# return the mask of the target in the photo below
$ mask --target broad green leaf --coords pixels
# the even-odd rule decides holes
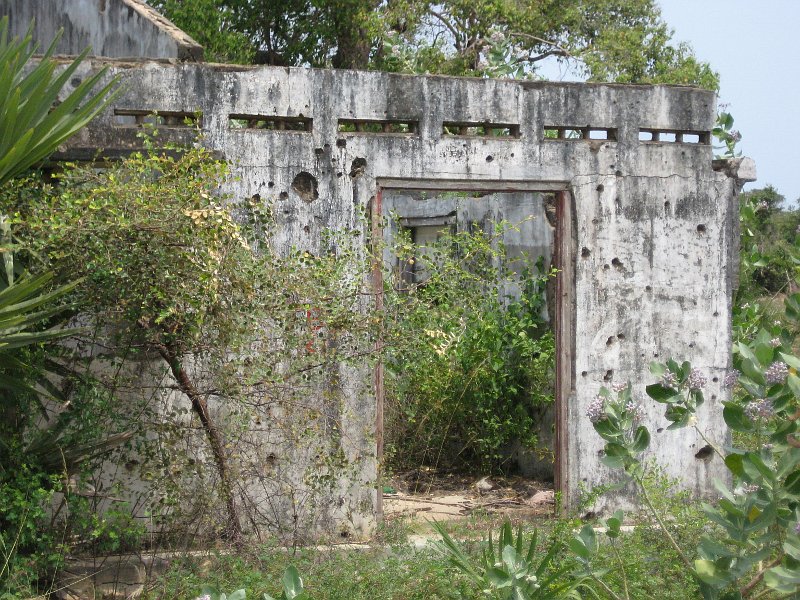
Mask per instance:
[[[648,429],[643,426],[639,426],[636,431],[631,449],[632,452],[637,453],[643,452],[644,450],[648,448],[650,441],[650,435]]]
[[[743,407],[738,404],[730,402],[726,402],[723,411],[723,417],[726,423],[732,430],[740,432],[750,432],[754,430],[754,423],[745,415]]]

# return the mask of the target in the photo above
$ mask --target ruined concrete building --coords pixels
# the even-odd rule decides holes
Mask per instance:
[[[551,310],[557,339],[557,379],[554,450],[556,484],[568,506],[576,503],[579,487],[608,483],[612,472],[600,462],[602,444],[584,413],[602,385],[630,381],[642,396],[652,360],[673,357],[689,360],[709,375],[703,418],[712,439],[728,436],[720,408],[729,393],[721,383],[731,360],[731,304],[738,268],[738,194],[743,183],[755,179],[749,159],[714,161],[710,137],[716,114],[716,96],[709,91],[675,86],[562,83],[400,75],[387,73],[203,64],[197,45],[138,0],[0,0],[0,13],[9,14],[18,35],[35,16],[37,37],[45,43],[59,26],[68,31],[58,49],[72,55],[90,43],[98,56],[82,65],[80,77],[107,64],[125,87],[112,106],[70,142],[65,156],[88,160],[101,148],[104,156],[121,156],[139,146],[138,126],[154,112],[162,116],[161,139],[190,143],[194,132],[182,122],[199,115],[205,143],[229,161],[238,177],[224,190],[234,198],[280,197],[276,244],[316,248],[324,228],[358,228],[361,210],[379,217],[391,208],[411,227],[442,226],[461,211],[442,192],[474,192],[486,204],[468,219],[480,220],[491,214],[511,215],[521,205],[539,213],[538,224],[521,230],[517,243],[552,258],[559,271]],[[382,391],[379,368],[373,381],[343,385],[339,411],[345,455],[358,467],[344,476],[323,511],[327,528],[366,536],[382,512],[376,486],[382,434]],[[647,420],[654,434],[649,454],[697,495],[713,495],[713,478],[726,479],[726,469],[692,428],[666,433],[662,407],[647,402]],[[287,471],[304,469],[298,456],[276,458]]]

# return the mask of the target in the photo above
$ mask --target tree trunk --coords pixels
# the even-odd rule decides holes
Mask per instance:
[[[158,350],[168,365],[182,392],[190,399],[193,411],[197,414],[204,428],[214,459],[220,479],[220,485],[228,514],[228,523],[226,531],[226,537],[236,542],[240,541],[243,535],[238,508],[236,504],[235,497],[222,435],[211,417],[205,397],[200,393],[184,368],[175,349],[165,345],[161,345]]]

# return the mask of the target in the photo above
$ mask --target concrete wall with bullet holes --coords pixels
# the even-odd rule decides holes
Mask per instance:
[[[711,439],[723,442],[728,435],[721,415],[721,402],[728,397],[720,382],[730,363],[730,312],[737,268],[737,194],[743,181],[755,178],[749,159],[714,163],[710,140],[717,100],[711,92],[679,87],[504,81],[364,72],[205,65],[169,65],[152,63],[111,65],[124,82],[125,91],[112,107],[69,144],[74,157],[102,148],[113,155],[137,146],[138,125],[150,112],[180,116],[198,113],[206,144],[230,161],[236,176],[225,190],[235,197],[276,198],[278,221],[276,244],[318,250],[323,229],[359,228],[361,212],[373,210],[381,190],[425,189],[510,191],[521,189],[564,192],[569,226],[561,229],[564,262],[572,278],[556,302],[566,325],[557,342],[564,349],[558,367],[561,389],[559,483],[570,506],[577,502],[579,487],[609,483],[619,477],[600,463],[602,445],[584,411],[601,386],[630,381],[645,408],[654,439],[649,454],[698,495],[712,494],[712,479],[726,477],[726,469],[691,428],[668,433],[662,407],[646,399],[643,387],[653,380],[647,369],[652,360],[685,359],[705,371],[709,380],[701,422]],[[362,435],[374,425],[376,398],[365,388],[359,395],[342,398],[349,419],[341,425],[361,447],[351,450],[372,455],[367,472],[375,473],[373,437]],[[162,132],[168,140],[191,141],[192,129],[175,124]],[[86,72],[99,65],[86,63]]]
[[[122,156],[141,145],[136,133],[158,111],[162,141],[191,143],[196,133],[189,120],[202,130],[207,145],[230,162],[234,175],[223,190],[234,198],[258,197],[275,202],[277,221],[274,243],[280,248],[298,247],[318,252],[324,229],[361,229],[364,247],[371,239],[361,215],[382,212],[382,197],[414,190],[504,193],[544,192],[557,194],[559,206],[553,234],[561,280],[553,304],[558,339],[556,441],[556,478],[568,507],[577,505],[580,488],[616,482],[620,475],[601,464],[602,442],[584,413],[601,387],[630,381],[654,438],[647,453],[698,496],[713,496],[713,478],[726,479],[726,468],[692,428],[668,432],[662,406],[647,399],[643,387],[653,381],[647,367],[652,360],[689,360],[709,378],[700,423],[709,439],[724,443],[728,436],[720,406],[729,393],[720,385],[731,358],[731,302],[736,283],[738,247],[737,195],[743,183],[756,177],[751,160],[714,161],[710,133],[716,117],[715,94],[683,87],[513,81],[289,68],[101,60],[86,62],[70,85],[104,65],[122,81],[123,91],[111,107],[69,142],[60,157],[89,160],[101,149],[109,157]],[[377,493],[376,412],[380,402],[370,370],[350,366],[341,368],[337,412],[344,454],[356,468],[342,476],[336,497],[325,503],[325,527],[366,536],[381,511]],[[285,470],[303,470],[297,455],[271,456]],[[602,500],[611,505],[631,498],[631,488],[622,488]]]

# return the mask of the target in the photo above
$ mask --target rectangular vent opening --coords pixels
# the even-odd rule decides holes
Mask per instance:
[[[639,134],[638,139],[642,142],[671,143],[680,143],[706,145],[710,145],[710,132],[681,130],[647,129],[639,129]]]
[[[520,128],[518,124],[491,123],[463,122],[443,122],[442,136],[457,136],[478,137],[508,139],[515,139],[520,137]]]
[[[180,128],[194,128],[202,126],[202,114],[198,112],[178,111],[161,111],[130,109],[115,109],[113,122],[116,127],[141,127],[148,125],[159,127]]]
[[[301,132],[310,132],[312,129],[312,119],[304,117],[272,116],[245,114],[231,114],[229,117],[229,126],[231,129],[248,130],[261,130],[278,131]]]
[[[543,130],[544,139],[579,141],[584,140],[617,141],[617,131],[615,128],[593,127],[582,127],[556,126],[546,125]]]
[[[359,133],[382,134],[416,134],[418,130],[418,124],[416,121],[400,120],[377,120],[355,119],[339,119],[338,124],[338,133]]]

